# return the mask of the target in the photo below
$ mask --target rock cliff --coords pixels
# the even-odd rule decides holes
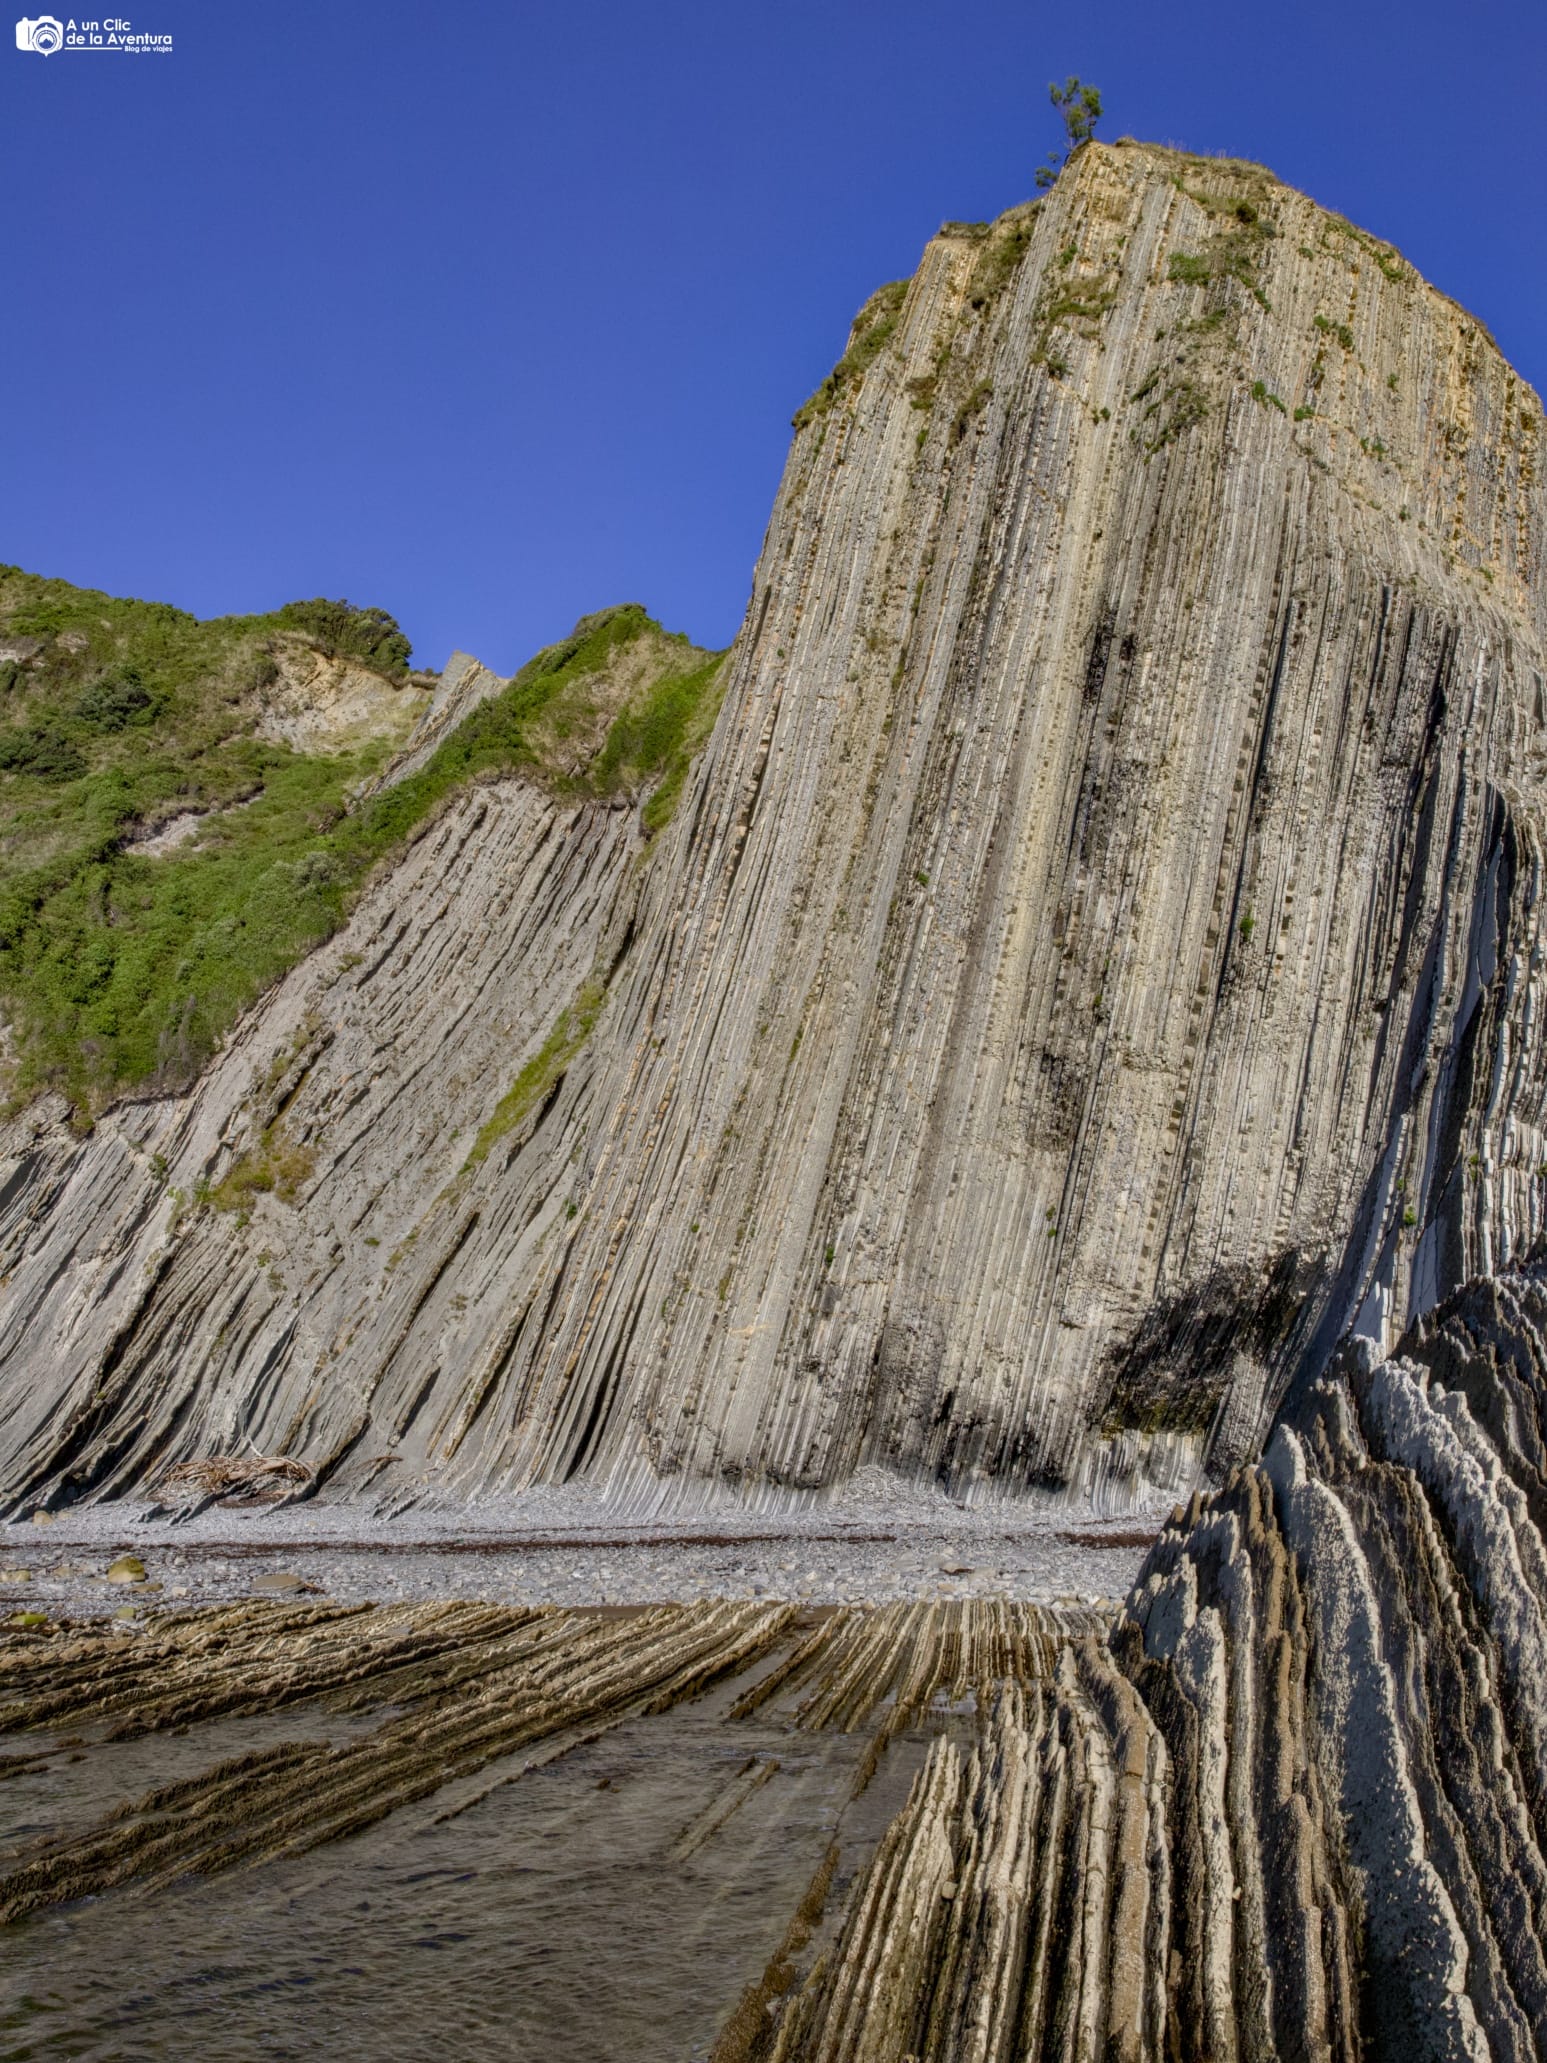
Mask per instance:
[[[1547,1213],[1539,959],[1545,646],[1540,406],[1478,326],[1383,245],[1246,165],[1124,145],[1080,150],[1047,198],[988,225],[946,225],[914,275],[866,304],[838,368],[802,411],[713,732],[666,827],[514,777],[464,794],[366,894],[343,933],[272,991],[186,1097],[119,1105],[82,1141],[50,1103],[11,1120],[3,1210],[0,1448],[8,1504],[122,1490],[188,1454],[246,1444],[301,1454],[342,1486],[475,1488],[592,1473],[637,1496],[713,1481],[768,1495],[829,1484],[864,1461],[939,1473],[961,1490],[1178,1481],[1253,1453],[1285,1388],[1314,1380],[1351,1326],[1381,1346],[1457,1284],[1525,1253]]]

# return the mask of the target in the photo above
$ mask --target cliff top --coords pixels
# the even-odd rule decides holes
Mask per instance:
[[[1072,384],[1097,413],[1106,406],[1148,462],[1214,417],[1252,407],[1273,413],[1307,465],[1335,479],[1360,508],[1410,527],[1406,556],[1432,580],[1460,575],[1488,605],[1540,628],[1544,545],[1539,479],[1542,405],[1478,319],[1426,280],[1392,246],[1280,181],[1263,165],[1127,140],[1081,146],[1050,191],[985,223],[945,222],[910,279],[883,285],[858,311],[843,358],[793,419],[819,450],[832,410],[856,405],[865,381],[901,378],[926,423],[944,422],[948,452],[989,401],[999,325],[1014,304],[1025,365]],[[1110,350],[1129,357],[1147,337],[1147,368],[1115,407],[1099,390],[1095,366]]]

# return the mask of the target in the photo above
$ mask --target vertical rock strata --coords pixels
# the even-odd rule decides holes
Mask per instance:
[[[797,2063],[913,2054],[934,2063],[1106,2055],[1128,2059],[1539,2058],[1547,2053],[1547,1800],[1542,1749],[1547,1707],[1543,1430],[1547,1420],[1547,1301],[1539,1278],[1510,1277],[1463,1292],[1384,1364],[1355,1348],[1276,1433],[1264,1464],[1236,1471],[1220,1495],[1174,1515],[1108,1640],[1071,1639],[1051,1672],[1010,1681],[980,1714],[975,1745],[942,1737],[816,1963],[759,2052]]]
[[[0,1447],[10,1499],[117,1489],[190,1452],[251,1437],[354,1481],[434,1475],[466,1487],[594,1474],[633,1494],[681,1479],[809,1489],[870,1460],[975,1486],[1173,1478],[1250,1454],[1288,1381],[1321,1368],[1350,1323],[1381,1342],[1459,1282],[1525,1252],[1547,1211],[1538,981],[1544,700],[1540,407],[1478,326],[1381,245],[1245,164],[1090,146],[1042,203],[937,236],[913,280],[868,304],[841,365],[800,416],[715,731],[669,828],[648,847],[625,815],[561,809],[516,782],[472,796],[380,886],[335,947],[286,981],[189,1099],[114,1112],[83,1145],[41,1111],[13,1122]],[[1168,1669],[1211,1681],[1205,1632]]]
[[[183,1453],[248,1452],[247,1443],[313,1455],[323,1475],[348,1463],[355,1483],[392,1486],[406,1438],[455,1440],[479,1416],[478,1367],[521,1331],[535,1258],[564,1225],[573,1192],[562,1179],[580,1145],[574,1110],[588,1077],[586,981],[604,979],[627,919],[636,835],[622,811],[556,804],[534,787],[512,783],[473,791],[451,808],[361,905],[345,932],[273,992],[190,1096],[120,1107],[81,1143],[47,1103],[13,1121],[11,1174],[0,1203],[7,1286],[0,1312],[0,1440],[14,1497],[121,1490]],[[540,1127],[547,1156],[519,1151]]]

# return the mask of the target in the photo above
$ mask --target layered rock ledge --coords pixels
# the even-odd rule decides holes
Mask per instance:
[[[0,1632],[0,1768],[12,1832],[0,1828],[0,1925],[76,1899],[76,1965],[113,1946],[112,1893],[173,1897],[185,1879],[272,1864],[242,1895],[276,1939],[269,1894],[296,1908],[294,1860],[336,1843],[305,1923],[326,1932],[360,1884],[373,1901],[405,1871],[432,1951],[440,1892],[421,1866],[426,1829],[457,1821],[457,1875],[488,1854],[491,1802],[607,1733],[658,1718],[663,1732],[636,1732],[615,1830],[650,1810],[647,1773],[692,1704],[697,1776],[641,1861],[617,1862],[609,1894],[671,1903],[696,1963],[717,1938],[716,1875],[758,1818],[789,1808],[819,1753],[845,1774],[812,1841],[814,1876],[791,1912],[764,1911],[768,1965],[728,2007],[714,2063],[917,2057],[921,2063],[1112,2056],[1138,2063],[1275,2063],[1279,2058],[1541,2059],[1547,2006],[1547,1287],[1532,1271],[1470,1285],[1414,1328],[1388,1360],[1358,1345],[1289,1405],[1264,1458],[1172,1515],[1123,1607],[1095,1609],[992,1598],[816,1608],[806,1599],[660,1604],[639,1611],[535,1609],[493,1599],[360,1606],[307,1597],[150,1614],[136,1626],[51,1625]],[[479,1894],[497,1903],[539,1849],[503,1838]],[[162,1958],[161,1992],[135,1992],[151,2026],[188,1988],[176,1958]],[[499,1994],[508,1974],[493,1942],[479,1977]],[[671,1986],[647,1967],[638,1974],[658,2016]],[[398,1848],[357,1842],[395,1814]]]

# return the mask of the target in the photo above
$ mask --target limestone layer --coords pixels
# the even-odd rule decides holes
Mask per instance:
[[[378,1727],[342,1745],[319,1735],[241,1754],[145,1794],[123,1809],[0,1857],[0,1926],[40,1908],[137,1880],[158,1886],[191,1870],[205,1873],[294,1855],[360,1831],[399,1808],[463,1782],[533,1744],[643,1712],[660,1712],[760,1658],[788,1627],[791,1606],[715,1603],[698,1608],[665,1605],[616,1622],[596,1613],[530,1612],[474,1605],[411,1608],[405,1613],[237,1610],[175,1619],[126,1667],[100,1634],[51,1636],[4,1656],[13,1697],[4,1716],[34,1726],[62,1718],[107,1722],[106,1739],[123,1739],[224,1712],[252,1716],[331,1690],[334,1711],[388,1705]],[[28,1773],[47,1763],[46,1753],[0,1763],[0,1776]]]
[[[912,279],[868,303],[836,372],[801,414],[715,728],[669,828],[648,844],[631,813],[563,806],[520,781],[469,796],[373,892],[339,940],[281,985],[188,1099],[112,1112],[84,1143],[44,1109],[12,1122],[4,1211],[0,1478],[11,1505],[121,1489],[188,1455],[252,1444],[305,1457],[320,1481],[487,1486],[597,1474],[632,1494],[715,1480],[770,1495],[825,1486],[864,1462],[938,1472],[962,1489],[1175,1480],[1253,1453],[1283,1387],[1320,1369],[1351,1323],[1381,1342],[1458,1283],[1525,1252],[1547,1213],[1540,1005],[1544,625],[1540,407],[1475,323],[1381,245],[1250,167],[1122,145],[1080,151],[1046,200],[987,225],[947,225]],[[472,671],[431,715],[453,722]]]

